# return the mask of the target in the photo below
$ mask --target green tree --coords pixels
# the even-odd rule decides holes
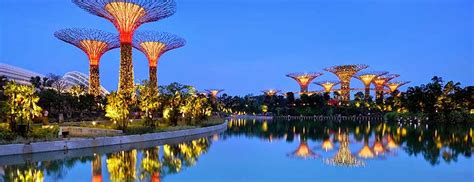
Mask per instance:
[[[144,121],[145,120],[144,124],[147,126],[155,127],[157,125],[156,124],[153,119],[153,116],[156,112],[160,105],[160,103],[158,91],[156,87],[148,81],[144,80],[141,85],[140,84],[137,88],[137,92],[138,106],[141,111],[145,113],[143,117]]]
[[[37,105],[39,98],[35,93],[35,90],[33,86],[19,85],[14,81],[10,81],[5,85],[4,89],[4,93],[8,99],[5,105],[5,110],[10,119],[10,128],[12,131],[19,132],[25,136],[29,131],[29,127],[31,123],[33,118],[37,116],[41,116],[41,107]],[[18,128],[18,125],[26,126],[25,131],[18,131],[23,129]]]
[[[105,116],[109,118],[116,123],[119,129],[126,129],[128,125],[128,121],[127,120],[130,113],[130,108],[131,104],[127,101],[131,100],[131,93],[121,92],[111,92],[107,97],[106,114]]]

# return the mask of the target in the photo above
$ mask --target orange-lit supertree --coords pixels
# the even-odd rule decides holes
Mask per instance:
[[[314,82],[314,84],[316,84],[324,88],[324,92],[328,94],[332,91],[332,88],[340,83],[339,81],[320,81],[318,82]]]
[[[144,23],[157,21],[170,16],[174,14],[176,10],[176,4],[174,0],[72,0],[76,5],[92,14],[105,18],[114,24],[120,34],[120,44],[121,54],[119,78],[119,86],[118,91],[122,91],[129,92],[133,90],[134,86],[134,77],[132,59],[132,42],[134,33],[137,28]]]
[[[369,101],[368,100],[370,96],[370,86],[373,80],[379,76],[387,74],[389,72],[383,71],[371,71],[369,72],[361,72],[354,75],[354,78],[361,80],[364,85],[365,97],[365,101]]]
[[[333,73],[339,78],[341,86],[341,94],[342,102],[347,104],[350,100],[350,81],[353,76],[354,75],[361,70],[366,68],[368,67],[367,65],[359,64],[355,64],[351,65],[342,65],[325,68],[324,70]]]
[[[273,89],[270,89],[266,90],[262,90],[262,91],[265,95],[266,96],[267,96],[271,97],[276,95],[281,92],[280,91],[280,90]]]
[[[378,103],[379,104],[383,102],[384,88],[384,87],[386,84],[386,83],[395,78],[399,77],[401,75],[395,74],[386,74],[377,77],[373,79],[373,82],[375,86],[376,96],[376,103]]]
[[[308,87],[312,80],[322,75],[322,73],[316,72],[312,72],[308,73],[292,73],[285,75],[295,80],[300,86],[300,92],[303,93],[308,93]]]
[[[148,31],[144,32],[136,32],[133,42],[133,46],[145,54],[148,60],[149,66],[149,80],[153,87],[157,88],[157,69],[158,61],[161,55],[168,51],[181,47],[185,45],[185,40],[175,35],[164,32],[159,32]]]
[[[411,82],[409,81],[389,81],[391,82],[387,82],[386,85],[390,90],[391,93],[396,91],[397,89],[398,91],[398,88]]]
[[[84,51],[87,55],[89,60],[89,85],[88,89],[88,93],[96,96],[101,94],[99,72],[99,64],[101,56],[106,52],[112,49],[119,47],[118,36],[111,33],[108,33],[100,30],[90,29],[86,29],[72,28],[70,29],[64,29],[57,31],[54,35],[59,39],[63,41],[71,44],[79,48]]]
[[[205,91],[214,99],[216,99],[218,94],[223,91],[225,90],[223,89],[206,89]]]

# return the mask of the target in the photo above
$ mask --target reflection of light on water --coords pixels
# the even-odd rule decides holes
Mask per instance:
[[[301,140],[300,144],[297,149],[293,152],[287,155],[290,157],[303,158],[303,159],[312,158],[316,158],[320,157],[320,156],[311,151],[306,142],[302,140]]]
[[[101,158],[100,154],[95,154],[94,152],[94,160],[92,162],[92,182],[102,182],[102,167]]]
[[[333,144],[330,139],[326,139],[323,143],[322,146],[322,150],[323,148],[326,152],[333,149]]]
[[[326,159],[324,162],[329,165],[337,166],[350,167],[361,167],[365,166],[365,162],[362,161],[357,159],[356,157],[352,155],[350,150],[349,147],[349,142],[347,134],[343,134],[338,137],[340,142],[340,147],[336,154],[333,158],[329,159]]]
[[[373,158],[374,156],[374,154],[370,148],[367,144],[364,144],[363,148],[358,152],[358,155],[359,157],[368,159],[369,158]]]

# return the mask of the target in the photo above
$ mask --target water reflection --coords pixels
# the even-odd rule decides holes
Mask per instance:
[[[327,152],[337,148],[337,152],[332,161],[336,163],[340,160],[345,163],[349,160],[354,162],[353,155],[360,160],[372,160],[383,159],[396,156],[397,151],[402,151],[406,153],[410,156],[416,156],[421,155],[430,165],[436,165],[442,162],[450,163],[456,161],[459,156],[470,157],[473,151],[472,126],[464,124],[462,125],[443,123],[421,124],[410,124],[404,125],[399,123],[341,122],[299,121],[266,121],[244,120],[239,119],[231,120],[228,124],[227,137],[243,135],[249,137],[257,137],[265,141],[278,140],[285,140],[292,143],[298,137],[301,142],[299,146],[291,155],[302,158],[307,158],[315,153],[309,149],[313,148]],[[308,146],[307,141],[317,142],[316,147]],[[349,145],[354,145],[353,151],[349,151]]]
[[[168,174],[178,173],[188,167],[194,166],[197,162],[199,157],[210,149],[211,142],[207,137],[176,144],[167,144],[160,146],[156,146],[144,149],[135,149],[104,154],[94,154],[92,156],[79,157],[68,159],[34,162],[30,162],[25,164],[15,165],[0,166],[0,171],[3,181],[44,181],[45,175],[55,180],[60,180],[75,166],[77,162],[88,163],[92,170],[92,181],[96,182],[107,181],[150,181],[155,182],[160,181]],[[108,174],[101,174],[104,172]]]

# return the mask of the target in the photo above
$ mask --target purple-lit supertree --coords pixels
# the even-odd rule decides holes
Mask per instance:
[[[117,35],[99,30],[91,29],[86,29],[73,28],[69,29],[63,29],[55,32],[54,36],[63,41],[71,44],[77,47],[85,52],[88,57],[89,61],[89,82],[88,89],[88,93],[96,96],[101,94],[100,87],[99,68],[99,64],[101,56],[106,52],[112,49],[119,47],[119,41]]]
[[[366,68],[368,67],[367,65],[359,64],[354,64],[350,65],[342,65],[325,68],[324,70],[330,72],[334,73],[339,78],[341,86],[341,92],[342,102],[348,104],[350,100],[350,81],[353,76],[354,75],[361,70]]]
[[[308,93],[308,87],[312,80],[322,75],[322,73],[316,72],[312,72],[308,73],[292,73],[285,75],[295,80],[300,86],[300,92],[303,93]]]
[[[174,0],[72,0],[76,5],[92,14],[102,17],[112,22],[117,29],[120,35],[120,42],[121,56],[119,78],[119,86],[118,91],[122,91],[131,92],[134,87],[134,79],[132,59],[132,42],[134,33],[137,28],[144,23],[157,21],[170,16],[174,14],[176,10],[176,4]]]
[[[354,75],[354,78],[361,80],[364,85],[365,97],[365,101],[369,101],[368,100],[370,96],[370,86],[373,80],[379,76],[387,74],[389,72],[383,71],[370,71],[368,72],[361,72]]]
[[[144,32],[136,32],[135,36],[133,40],[133,46],[145,54],[148,60],[149,66],[149,76],[150,82],[153,87],[157,88],[157,67],[158,61],[161,55],[168,51],[181,47],[185,45],[185,40],[175,35],[164,32],[159,32],[148,31]]]

